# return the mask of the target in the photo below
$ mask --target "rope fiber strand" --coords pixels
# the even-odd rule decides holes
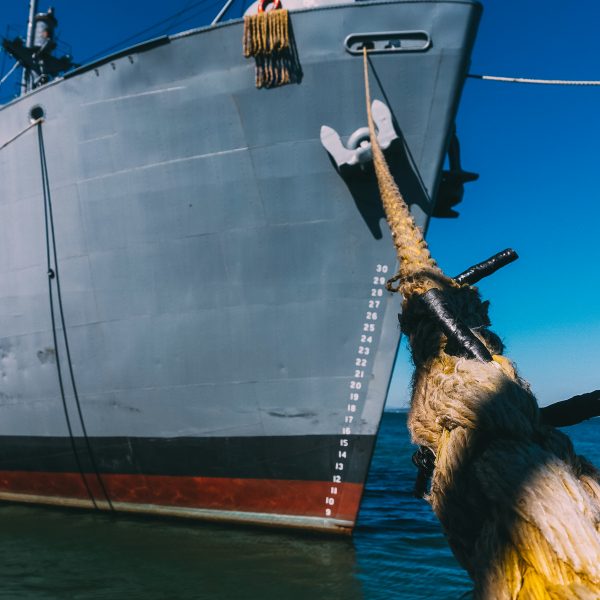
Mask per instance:
[[[391,174],[377,140],[371,114],[367,50],[364,54],[365,89],[375,172],[400,263],[397,281],[403,296],[402,330],[409,338],[415,370],[408,424],[413,442],[421,447],[421,456],[432,456],[431,482],[429,491],[423,475],[418,480],[418,493],[423,493],[441,522],[452,551],[473,580],[476,600],[598,600],[600,596],[600,472],[582,457],[577,456],[568,437],[545,422],[527,382],[518,375],[512,362],[502,355],[503,347],[499,337],[489,330],[488,303],[482,301],[476,288],[466,284],[460,285],[444,275],[431,258],[420,230],[416,227]],[[457,323],[466,325],[465,333],[477,337],[493,359],[470,357],[444,333],[437,316],[428,311],[421,297],[433,289]]]

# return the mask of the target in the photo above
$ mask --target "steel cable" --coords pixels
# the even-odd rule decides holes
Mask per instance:
[[[95,508],[99,508],[85,475],[73,436],[73,431],[66,401],[65,388],[60,363],[60,354],[58,350],[56,322],[52,281],[55,280],[57,301],[62,330],[69,375],[83,436],[91,465],[99,485],[111,512],[115,510],[99,470],[89,439],[83,416],[80,400],[75,380],[63,306],[59,272],[57,251],[48,170],[42,128],[42,119],[38,119],[38,136],[44,205],[48,286],[53,338],[56,352],[57,369],[62,402],[72,447],[83,482]]]

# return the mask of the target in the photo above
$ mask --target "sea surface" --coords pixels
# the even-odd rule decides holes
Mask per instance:
[[[410,460],[413,449],[409,444],[405,413],[385,413],[358,524],[353,539],[339,539],[255,529],[225,527],[192,522],[154,520],[14,505],[0,505],[0,599],[136,599],[314,599],[343,600],[376,599],[429,600],[469,598],[469,580],[455,561],[427,504],[412,497],[415,470]],[[578,452],[600,465],[600,418],[564,430],[572,437]]]

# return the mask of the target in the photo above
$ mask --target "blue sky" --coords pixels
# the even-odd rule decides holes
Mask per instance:
[[[490,312],[494,330],[502,336],[509,356],[515,361],[522,375],[529,380],[542,405],[600,387],[600,255],[597,231],[600,214],[599,158],[600,128],[600,87],[549,87],[467,80],[457,120],[464,168],[480,173],[480,180],[468,185],[458,220],[433,220],[427,237],[433,254],[447,273],[456,273],[506,247],[514,247],[521,259],[480,284],[480,291],[492,304]],[[556,79],[600,79],[600,39],[595,29],[600,17],[600,4],[589,1],[573,3],[505,0],[485,3],[484,13],[472,59],[471,73]],[[405,405],[410,367],[404,350],[399,359],[388,405]]]
[[[600,339],[598,222],[600,214],[599,152],[600,136],[600,88],[534,86],[467,80],[457,120],[464,168],[480,173],[480,180],[469,185],[457,220],[433,220],[427,237],[433,254],[445,271],[452,275],[508,246],[515,248],[522,258],[480,285],[484,297],[492,301],[491,315],[494,328],[506,342],[508,355],[515,360],[523,376],[530,381],[542,405],[599,387]],[[581,0],[575,4],[556,0],[504,0],[500,2],[484,2],[485,9],[472,60],[471,73],[558,79],[600,79],[600,37],[597,33],[600,11],[598,0]],[[82,62],[120,42],[126,45],[157,35],[205,24],[217,13],[222,1],[154,0],[105,0],[101,3],[55,0],[61,39],[73,45],[75,60]],[[406,351],[401,351],[387,406],[407,405],[410,367]],[[7,24],[23,28],[29,2],[12,0],[0,10],[0,33],[4,34]],[[13,91],[9,84],[0,90],[0,98],[5,100]],[[241,0],[236,0],[232,15],[241,15]],[[143,30],[148,31],[125,42],[128,37]],[[182,10],[178,17],[156,24]],[[40,2],[41,10],[51,3]],[[4,72],[11,63],[4,62]]]

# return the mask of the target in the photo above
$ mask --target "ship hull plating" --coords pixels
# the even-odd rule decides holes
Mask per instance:
[[[427,31],[432,43],[426,50],[375,54],[370,59],[377,82],[372,94],[388,104],[407,147],[394,160],[396,177],[424,226],[455,114],[479,14],[479,5],[467,2],[393,2],[346,5],[290,13],[303,75],[301,83],[266,91],[254,88],[254,65],[241,57],[241,21],[153,42],[92,65],[17,100],[0,110],[0,132],[8,139],[27,126],[31,110],[38,105],[44,112],[43,132],[54,222],[46,236],[39,158],[39,135],[32,129],[0,152],[0,495],[2,499],[350,532],[354,525],[398,346],[398,299],[385,291],[385,281],[395,270],[395,255],[370,169],[341,177],[318,140],[321,125],[330,125],[345,138],[366,123],[361,60],[343,49],[349,34],[383,31]],[[56,243],[61,294],[47,274],[47,241]],[[57,300],[62,301],[70,351],[67,355]]]

